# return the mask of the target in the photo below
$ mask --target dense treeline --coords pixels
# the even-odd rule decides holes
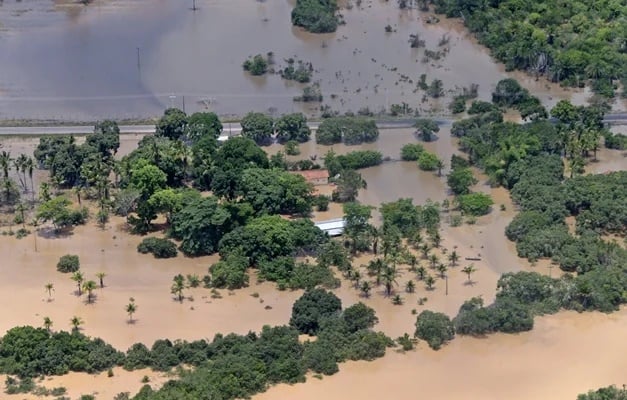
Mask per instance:
[[[604,129],[601,122],[603,117],[602,111],[594,107],[575,107],[563,100],[550,111],[555,120],[551,122],[539,115],[532,122],[521,125],[501,122],[498,118],[473,117],[455,124],[453,130],[460,139],[460,146],[468,155],[469,162],[484,169],[493,184],[504,186],[511,190],[512,199],[520,210],[506,229],[507,238],[516,242],[518,254],[533,261],[543,258],[549,258],[566,273],[558,279],[531,272],[508,273],[502,276],[497,285],[497,295],[493,304],[485,307],[481,298],[474,298],[463,304],[453,322],[457,334],[483,335],[493,332],[516,332],[533,329],[533,316],[560,311],[560,309],[614,311],[627,301],[627,251],[616,243],[606,241],[602,236],[609,233],[624,238],[627,227],[627,200],[624,193],[627,182],[627,172],[623,171],[599,175],[580,175],[587,159],[594,156]],[[449,176],[449,184],[454,191],[464,192],[470,180],[470,175],[462,172],[464,167],[462,162]],[[565,219],[568,215],[576,218],[575,235],[570,232]],[[570,178],[566,178],[563,156],[570,170]]]
[[[353,170],[365,168],[378,165],[383,162],[383,156],[380,152],[371,150],[365,150],[353,151],[343,155],[337,155],[332,149],[324,156],[324,167],[328,170],[330,175],[334,176],[344,170]]]
[[[375,142],[378,138],[379,132],[375,122],[373,119],[358,117],[331,117],[323,120],[316,133],[316,140],[318,144],[329,145],[343,142],[348,145],[358,145],[364,143]]]
[[[550,80],[572,86],[582,86],[589,81],[594,91],[604,96],[613,97],[619,80],[625,85],[627,81],[627,56],[624,39],[627,35],[627,23],[624,17],[627,13],[627,6],[624,2],[601,0],[575,0],[565,3],[558,0],[550,0],[541,2],[530,0],[485,1],[447,0],[431,0],[436,6],[436,11],[451,17],[462,17],[467,27],[478,37],[480,42],[490,48],[494,56],[505,64],[507,69],[519,69],[535,74],[545,75]],[[627,93],[624,87],[623,96]]]
[[[578,395],[577,400],[627,400],[627,391],[624,384],[622,389],[620,389],[615,386],[610,386],[599,389],[595,391],[590,391],[587,393]]]
[[[0,372],[12,375],[17,375],[21,377],[34,377],[40,375],[61,375],[71,371],[93,373],[103,371],[116,365],[121,365],[125,355],[99,339],[91,339],[77,332],[59,332],[51,333],[45,329],[26,326],[13,328],[6,333],[0,341]]]
[[[384,335],[370,330],[378,321],[373,310],[360,302],[343,310],[341,302],[335,295],[320,288],[306,293],[294,304],[290,326],[264,327],[260,333],[250,332],[246,335],[216,335],[213,340],[182,341],[158,340],[149,348],[140,343],[134,344],[123,354],[99,339],[91,339],[78,332],[50,332],[43,328],[19,327],[9,330],[0,340],[0,372],[25,378],[47,375],[62,375],[70,371],[94,373],[121,366],[128,370],[150,368],[160,371],[168,371],[177,366],[193,366],[193,370],[181,370],[179,378],[168,382],[157,392],[145,385],[134,399],[189,399],[212,398],[227,399],[244,398],[267,389],[270,385],[282,382],[293,383],[304,381],[307,371],[331,375],[338,371],[337,364],[346,360],[371,360],[383,356],[392,341]],[[317,334],[317,340],[300,343],[299,333]]]

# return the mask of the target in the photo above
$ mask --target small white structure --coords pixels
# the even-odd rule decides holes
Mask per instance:
[[[342,235],[346,224],[346,222],[342,217],[337,219],[327,220],[325,221],[315,222],[315,226],[325,232],[330,236],[337,236]]]

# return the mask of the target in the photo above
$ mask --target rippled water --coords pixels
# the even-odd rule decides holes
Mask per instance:
[[[0,117],[75,119],[147,117],[157,115],[167,106],[185,107],[188,112],[209,108],[223,115],[240,115],[251,110],[279,113],[295,111],[317,112],[319,104],[305,106],[292,100],[302,92],[303,85],[284,81],[277,74],[254,78],[245,74],[240,65],[248,56],[273,51],[276,61],[275,70],[284,67],[286,58],[293,57],[313,64],[315,71],[313,79],[321,85],[325,103],[340,111],[357,110],[364,107],[377,111],[403,101],[422,111],[445,115],[450,97],[461,87],[479,83],[479,96],[487,100],[495,83],[506,75],[501,66],[493,61],[484,49],[472,40],[458,22],[447,20],[431,25],[424,23],[426,15],[415,10],[399,11],[394,2],[371,0],[342,11],[346,23],[334,34],[312,35],[290,25],[291,3],[286,0],[197,0],[198,10],[193,13],[190,1],[172,0],[98,1],[86,7],[66,1],[27,0],[17,3],[5,1],[0,7],[0,21],[5,29],[0,35]],[[416,83],[423,72],[429,80],[437,78],[444,82],[446,98],[439,101],[422,102],[423,92],[416,90]],[[521,75],[525,84],[549,104],[574,94]],[[447,52],[441,60],[423,63],[424,49],[410,49],[408,36],[417,32],[428,50]],[[437,46],[443,36],[448,37],[448,45]],[[383,28],[388,24],[393,27],[393,33],[386,33]],[[583,101],[584,95],[577,91],[575,101]]]

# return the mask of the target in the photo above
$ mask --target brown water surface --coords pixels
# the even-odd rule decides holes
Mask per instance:
[[[244,73],[240,65],[250,55],[274,52],[275,71],[287,65],[284,60],[291,57],[312,63],[315,70],[313,80],[319,82],[327,104],[339,111],[356,111],[365,106],[374,111],[388,108],[391,104],[405,102],[424,113],[449,114],[447,107],[451,96],[473,83],[479,84],[479,98],[488,100],[495,83],[506,76],[515,76],[548,106],[563,98],[570,98],[576,103],[583,103],[588,95],[580,90],[566,90],[519,73],[506,73],[456,20],[443,20],[437,24],[426,24],[427,14],[412,10],[399,10],[393,1],[365,0],[358,6],[341,10],[346,22],[334,34],[310,34],[292,26],[290,20],[292,3],[286,0],[251,1],[247,0],[197,0],[198,11],[190,11],[191,2],[175,0],[101,0],[86,7],[69,4],[65,1],[32,0],[28,2],[3,2],[0,6],[0,20],[6,27],[0,35],[0,118],[51,118],[76,120],[100,118],[130,118],[159,115],[164,107],[174,106],[193,111],[209,108],[223,115],[241,115],[251,110],[266,111],[275,114],[296,111],[316,113],[319,105],[296,103],[291,99],[301,93],[303,85],[287,82],[275,75],[253,78]],[[424,93],[416,90],[416,83],[423,72],[431,80],[442,79],[446,97],[436,101],[422,102]],[[419,34],[427,49],[442,52],[442,59],[423,62],[425,49],[411,49],[408,43],[410,34]],[[386,33],[383,28],[388,24],[393,27],[393,33]],[[439,41],[448,36],[448,43],[440,46]],[[623,109],[626,103],[619,101],[616,106]]]

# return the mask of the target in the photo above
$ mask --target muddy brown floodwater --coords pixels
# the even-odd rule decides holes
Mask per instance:
[[[391,352],[382,359],[371,362],[350,362],[340,365],[340,373],[320,380],[310,378],[306,383],[292,386],[279,385],[253,398],[257,400],[284,399],[289,398],[305,400],[325,398],[330,400],[351,399],[421,398],[478,400],[487,399],[512,399],[573,400],[580,393],[599,387],[626,382],[627,346],[624,336],[627,331],[627,308],[612,315],[596,313],[579,314],[572,312],[564,312],[553,316],[537,318],[533,331],[516,335],[493,335],[486,339],[458,338],[436,353],[422,345],[415,351],[404,354]]]
[[[497,80],[513,75],[549,106],[563,98],[570,98],[576,103],[584,102],[589,93],[579,90],[569,90],[517,73],[506,73],[456,20],[443,20],[437,24],[426,24],[427,14],[412,10],[399,10],[394,1],[368,0],[341,11],[346,22],[335,33],[321,35],[309,34],[291,25],[290,14],[293,4],[286,0],[251,1],[247,0],[197,0],[198,11],[190,11],[191,0],[100,0],[86,7],[63,1],[32,0],[28,2],[0,2],[0,20],[6,28],[0,34],[0,118],[52,118],[70,120],[146,117],[160,114],[166,106],[185,107],[187,112],[209,108],[223,115],[241,115],[251,110],[281,113],[294,111],[317,112],[319,104],[305,105],[292,101],[293,97],[301,94],[303,85],[284,81],[277,74],[253,78],[244,73],[240,65],[248,56],[273,52],[277,70],[286,66],[285,59],[292,57],[314,64],[313,80],[319,82],[327,104],[339,111],[356,111],[365,106],[376,112],[402,101],[426,113],[448,114],[448,101],[460,88],[479,84],[479,98],[488,99]],[[438,101],[422,102],[423,92],[415,90],[419,76],[424,73],[429,80],[442,79],[446,96]],[[441,59],[423,62],[425,49],[411,49],[408,42],[410,34],[419,34],[427,49],[443,53]],[[625,101],[618,100],[615,107],[625,109]],[[394,29],[390,34],[384,31],[386,24]],[[448,43],[440,46],[439,41],[448,37]]]
[[[277,325],[288,323],[293,302],[302,292],[278,291],[273,283],[258,283],[253,273],[250,287],[232,292],[220,289],[218,297],[206,288],[187,289],[183,303],[174,300],[170,292],[172,277],[178,273],[204,275],[217,256],[160,260],[137,253],[136,246],[142,238],[127,233],[123,219],[114,217],[103,231],[92,223],[76,228],[70,236],[55,237],[43,226],[37,236],[31,235],[21,240],[0,235],[0,304],[5,304],[0,322],[0,332],[21,325],[41,326],[44,316],[52,318],[54,330],[70,330],[70,318],[77,315],[84,320],[83,333],[103,339],[123,351],[138,341],[150,346],[156,339],[211,339],[217,333],[259,331],[264,324]],[[611,315],[565,313],[538,319],[533,332],[516,335],[493,335],[484,339],[458,338],[437,353],[420,344],[417,350],[403,355],[393,352],[378,361],[342,364],[338,375],[293,386],[279,385],[260,395],[258,399],[311,398],[326,397],[330,400],[352,398],[387,398],[391,392],[407,397],[415,394],[444,399],[527,398],[550,399],[573,399],[576,393],[604,385],[624,383],[627,348],[623,337],[627,327],[627,309]],[[444,223],[442,248],[434,252],[442,261],[454,248],[461,257],[460,265],[449,269],[447,282],[438,277],[434,290],[428,290],[418,281],[415,293],[403,293],[405,282],[417,279],[406,265],[400,265],[397,291],[404,298],[402,306],[393,305],[380,288],[375,288],[370,298],[362,298],[349,281],[342,279],[342,286],[335,291],[346,307],[361,300],[375,309],[380,320],[378,328],[393,338],[414,331],[415,313],[428,309],[455,315],[462,303],[470,297],[482,296],[486,303],[493,302],[497,280],[502,273],[523,270],[558,275],[547,261],[534,266],[517,257],[514,245],[502,234],[516,211],[506,190],[487,186],[485,176],[477,173],[479,181],[473,189],[491,194],[495,201],[494,210],[473,224],[453,228]],[[429,200],[440,201],[447,197],[445,179],[431,172],[420,171],[414,162],[391,161],[361,171],[369,186],[359,194],[360,201],[374,206],[403,197],[411,197],[416,205]],[[168,377],[148,371],[127,372],[117,368],[110,379],[105,373],[94,376],[73,373],[65,376],[47,378],[38,384],[48,387],[66,386],[72,398],[89,393],[98,393],[98,398],[111,398],[118,392],[140,390],[142,376],[148,375],[152,384],[159,387]],[[359,149],[379,150],[387,157],[398,159],[403,144],[417,142],[411,129],[382,130],[378,142],[361,146],[319,146],[312,141],[300,146],[301,157],[317,156],[319,160],[331,147],[337,154]],[[105,287],[97,290],[93,305],[75,294],[76,287],[68,275],[57,272],[55,266],[61,255],[78,254],[85,277],[96,280],[96,272],[106,272]],[[588,168],[600,172],[627,168],[623,152],[603,150],[598,153],[599,162],[589,164]],[[423,145],[447,161],[456,150],[456,142],[450,135],[450,127],[443,126],[436,141]],[[38,140],[34,138],[3,138],[0,142],[6,152],[32,154]],[[142,135],[122,135],[119,158],[136,147]],[[135,324],[128,324],[124,307],[132,296],[138,305]],[[470,262],[466,257],[479,258],[470,285],[461,269]],[[328,212],[314,214],[318,220],[341,216],[341,206],[333,204]],[[353,261],[356,267],[367,264],[370,256],[360,256]],[[35,184],[46,179],[47,171],[36,171]],[[50,298],[44,288],[48,282],[55,286]],[[272,154],[282,147],[274,145],[265,149]],[[323,186],[318,190],[328,194],[333,187]],[[9,229],[6,221],[0,232]],[[12,398],[31,398],[21,395]]]

